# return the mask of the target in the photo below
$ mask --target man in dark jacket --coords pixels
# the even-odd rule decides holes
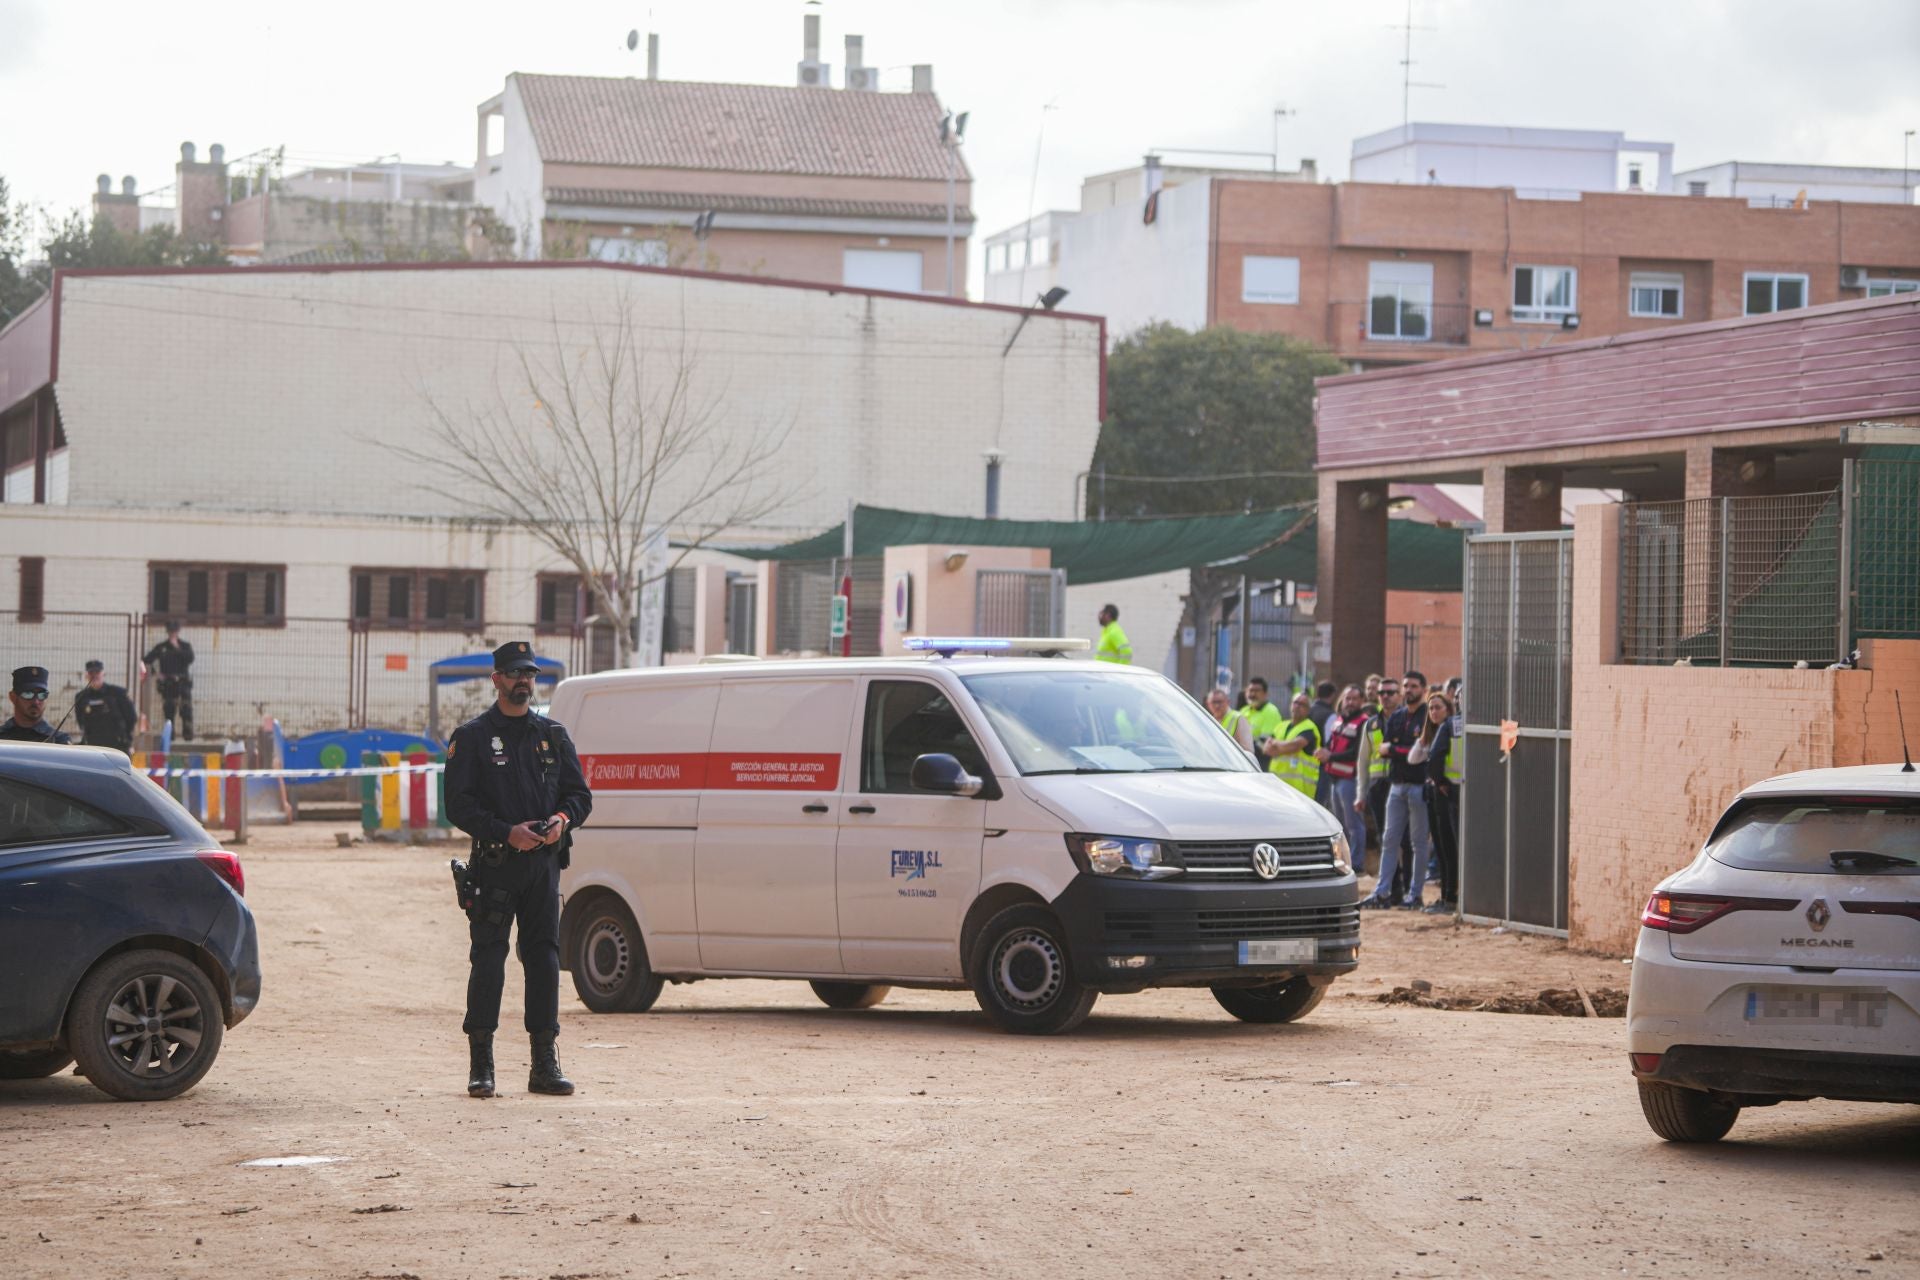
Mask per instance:
[[[10,697],[13,713],[0,727],[0,740],[63,744],[70,744],[70,737],[46,722],[45,715],[49,690],[47,669],[39,666],[24,666],[13,671]]]
[[[86,662],[87,683],[75,697],[73,714],[83,744],[110,747],[125,753],[130,752],[138,715],[125,688],[104,682],[104,664],[98,659]]]
[[[470,973],[464,1030],[470,1041],[469,1095],[494,1096],[493,1034],[497,1027],[510,930],[519,924],[519,953],[525,977],[525,1026],[533,1044],[529,1092],[566,1095],[575,1090],[557,1063],[559,950],[558,943],[558,876],[567,865],[572,830],[587,818],[593,803],[574,746],[562,725],[529,711],[538,667],[528,642],[510,642],[493,651],[495,706],[454,731],[448,749],[445,790],[449,820],[473,839],[470,869]]]
[[[1426,868],[1433,851],[1425,797],[1426,766],[1409,761],[1408,754],[1419,739],[1426,714],[1423,704],[1427,685],[1421,671],[1408,671],[1401,682],[1406,705],[1391,714],[1386,723],[1381,748],[1389,762],[1389,784],[1384,826],[1381,836],[1381,861],[1375,891],[1360,905],[1381,908],[1399,905],[1413,910],[1422,907]],[[1395,878],[1401,859],[1401,834],[1410,832],[1413,856],[1404,898],[1397,896]]]
[[[190,670],[195,658],[192,645],[180,637],[181,623],[171,620],[166,623],[166,638],[151,648],[143,657],[143,667],[147,675],[157,675],[157,688],[163,703],[163,721],[173,721],[178,716],[177,731],[181,739],[192,739],[193,733],[192,678]]]

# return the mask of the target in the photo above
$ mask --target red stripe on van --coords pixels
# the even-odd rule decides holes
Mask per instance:
[[[838,786],[840,762],[839,753],[633,753],[582,755],[581,762],[589,787],[595,791],[696,790],[831,790]]]

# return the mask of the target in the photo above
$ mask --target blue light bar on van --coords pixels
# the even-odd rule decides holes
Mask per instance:
[[[910,636],[903,639],[903,646],[910,652],[931,652],[947,655],[963,652],[978,653],[1023,653],[1041,655],[1051,655],[1088,650],[1089,642],[1083,638],[1049,637],[972,637]]]

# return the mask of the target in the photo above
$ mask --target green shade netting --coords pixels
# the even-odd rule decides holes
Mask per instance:
[[[938,544],[1048,548],[1053,568],[1066,570],[1069,583],[1085,585],[1208,566],[1259,578],[1311,582],[1317,577],[1315,518],[1311,506],[1229,515],[1114,521],[1020,521],[937,515],[861,505],[854,510],[854,555],[879,556],[890,546]],[[1460,590],[1463,533],[1397,519],[1389,523],[1389,587],[1395,590]],[[782,561],[826,560],[843,554],[843,526],[837,525],[819,535],[777,547],[734,551],[744,557]]]

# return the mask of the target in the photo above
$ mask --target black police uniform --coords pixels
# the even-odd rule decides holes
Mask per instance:
[[[30,725],[21,724],[13,714],[8,714],[0,729],[0,741],[19,741],[66,745],[72,742],[66,733],[58,731],[44,715],[44,702],[42,718]],[[46,693],[49,687],[47,669],[36,666],[25,666],[12,671],[12,691],[16,693],[37,692]]]
[[[464,1029],[469,1036],[489,1036],[497,1027],[510,928],[517,921],[520,932],[518,949],[526,980],[525,1028],[532,1037],[550,1040],[558,1034],[558,873],[568,865],[572,831],[589,816],[593,802],[573,743],[562,725],[536,714],[506,716],[496,706],[455,730],[450,741],[444,782],[450,822],[473,838],[471,871],[475,900],[470,912],[470,976]],[[544,820],[557,812],[567,815],[567,831],[557,843],[521,852],[508,844],[509,829],[523,822]],[[510,670],[516,662],[531,662],[530,645],[515,641],[494,651],[496,671]]]
[[[73,714],[83,744],[109,747],[125,752],[129,752],[138,717],[130,697],[123,687],[104,682],[98,689],[90,685],[83,686],[75,698]]]
[[[163,720],[172,721],[178,713],[180,735],[191,740],[193,732],[192,679],[189,671],[195,659],[192,644],[177,638],[177,633],[170,633],[169,637],[153,646],[143,657],[143,664],[149,672],[158,671],[157,687],[163,702]]]

